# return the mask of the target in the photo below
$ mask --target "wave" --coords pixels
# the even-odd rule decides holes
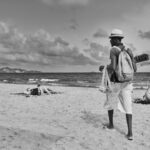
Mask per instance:
[[[58,79],[46,79],[44,78],[39,81],[44,82],[58,82],[60,80]]]
[[[30,78],[29,80],[28,78],[28,83],[37,83],[38,81],[46,83],[57,82],[60,80],[58,79],[53,79],[43,78],[39,79],[35,78],[34,80],[34,78]]]
[[[30,78],[29,80],[28,78],[28,83],[35,83],[39,80],[38,79]]]

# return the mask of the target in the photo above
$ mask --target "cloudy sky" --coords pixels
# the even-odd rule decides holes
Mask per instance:
[[[123,30],[125,37],[123,41],[127,47],[129,47],[133,50],[134,56],[143,53],[150,53],[150,22],[149,18],[150,10],[150,0],[0,0],[0,68],[5,66],[21,68],[31,70],[31,69],[49,72],[79,72],[84,71],[88,72],[93,71],[98,71],[99,64],[109,64],[109,50],[110,46],[108,36],[113,28],[118,28]],[[150,67],[148,64],[138,68],[138,71],[150,71]]]

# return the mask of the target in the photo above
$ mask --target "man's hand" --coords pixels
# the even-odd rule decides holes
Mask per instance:
[[[103,71],[104,67],[105,66],[100,66],[99,69],[99,71]]]

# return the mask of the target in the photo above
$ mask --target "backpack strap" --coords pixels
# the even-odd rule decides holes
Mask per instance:
[[[132,51],[128,48],[126,51],[130,57],[132,61],[132,65],[135,73],[137,71],[137,67],[136,64]]]

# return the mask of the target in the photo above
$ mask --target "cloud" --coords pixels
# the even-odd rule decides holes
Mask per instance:
[[[89,3],[89,0],[61,0],[59,1],[63,4],[74,5],[85,5]]]
[[[90,44],[90,40],[87,38],[86,38],[82,40],[82,43],[86,46],[88,46]]]
[[[131,43],[126,43],[127,46],[134,52],[138,51],[137,50],[137,48]]]
[[[77,29],[76,25],[73,24],[69,26],[71,30],[77,30]]]
[[[143,39],[150,39],[150,31],[144,32],[140,30],[138,32],[139,37],[141,37]]]
[[[10,50],[8,51],[13,51],[11,50],[15,51],[19,49],[20,50],[22,50],[23,47],[22,47],[26,39],[26,37],[15,28],[6,24],[2,22],[0,24],[0,44],[3,45],[4,48]]]
[[[57,44],[60,44],[64,46],[69,46],[69,43],[64,40],[60,37],[56,37],[54,42]]]
[[[84,49],[85,52],[91,56],[89,57],[91,57],[98,61],[104,61],[108,60],[109,56],[109,48],[107,47],[105,47],[97,43],[93,42],[91,42],[90,45],[90,47],[86,49]]]
[[[76,5],[83,6],[87,5],[90,1],[91,0],[42,0],[42,2],[43,2],[50,5],[56,4],[63,5],[71,5],[69,6]]]
[[[94,38],[103,38],[108,37],[108,33],[104,30],[102,29],[98,29],[93,35]]]
[[[74,31],[76,31],[78,27],[78,24],[72,23],[70,23],[69,28]]]
[[[77,17],[70,19],[69,23],[69,27],[70,29],[75,31],[75,29],[76,31],[79,25],[76,18]]]
[[[43,66],[41,65],[54,66],[66,66],[64,65],[72,66],[95,65],[98,63],[97,60],[91,59],[92,58],[86,56],[76,47],[71,47],[69,43],[65,40],[60,37],[57,37],[53,39],[49,33],[43,30],[39,30],[34,34],[30,34],[26,35],[22,33],[16,28],[4,23],[0,23],[0,53],[1,53],[0,57],[1,61],[0,62],[4,64],[20,64],[25,63],[29,66],[32,65],[36,65]]]

